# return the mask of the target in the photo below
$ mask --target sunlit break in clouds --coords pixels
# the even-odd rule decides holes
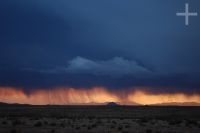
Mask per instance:
[[[116,92],[108,91],[107,89],[98,87],[89,89],[85,89],[63,88],[59,88],[48,90],[44,89],[32,91],[28,93],[27,93],[20,89],[4,87],[0,87],[0,102],[11,103],[29,104],[38,105],[48,105],[46,104],[55,105],[94,105],[105,104],[108,102],[114,102],[118,103],[122,105],[139,105],[137,104],[144,105],[158,104],[171,103],[191,103],[191,105],[194,103],[200,103],[200,96],[199,94],[195,94],[173,93],[159,93],[155,94],[149,93],[145,91],[141,91],[140,89],[129,90],[128,92],[124,92],[122,91]]]

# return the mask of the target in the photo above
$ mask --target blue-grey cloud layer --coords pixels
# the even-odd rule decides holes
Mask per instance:
[[[142,66],[133,60],[128,60],[121,57],[115,57],[111,59],[107,60],[92,60],[81,57],[77,57],[69,61],[68,65],[66,66],[51,68],[40,69],[28,68],[24,68],[24,70],[28,70],[33,71],[44,73],[53,73],[51,74],[62,73],[81,74],[86,74],[97,75],[102,75],[114,77],[116,76],[121,77],[119,76],[134,75],[138,77],[145,75],[147,75],[151,73],[151,71],[146,68],[143,66]]]
[[[194,88],[199,91],[200,75],[200,69],[199,57],[200,41],[199,37],[200,31],[200,17],[191,17],[189,26],[184,26],[184,17],[176,17],[176,12],[184,12],[185,1],[189,3],[190,11],[200,13],[199,0],[186,0],[168,1],[164,0],[158,1],[139,0],[135,1],[107,0],[96,1],[88,0],[81,1],[65,0],[56,1],[52,0],[46,0],[42,1],[38,0],[22,1],[13,0],[9,1],[3,0],[0,3],[0,15],[1,19],[0,24],[0,85],[12,85],[29,87],[46,86],[108,86],[125,88],[132,86],[152,86],[182,88]]]

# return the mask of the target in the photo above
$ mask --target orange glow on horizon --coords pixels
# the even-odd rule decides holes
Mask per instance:
[[[86,90],[80,89],[75,89],[71,88],[63,89],[62,88],[56,89],[46,90],[44,89],[33,91],[29,94],[27,94],[23,91],[21,89],[9,88],[1,88],[0,86],[0,102],[11,103],[31,104],[36,105],[44,105],[48,104],[57,105],[61,105],[80,104],[98,104],[108,102],[120,102],[120,98],[115,95],[109,92],[102,88],[95,88]]]
[[[36,90],[31,92],[28,94],[26,93],[21,89],[6,87],[0,87],[0,102],[11,103],[29,104],[38,105],[45,105],[49,104],[54,105],[64,105],[85,104],[103,104],[107,102],[115,102],[123,105],[123,104],[127,105],[128,104],[133,104],[137,103],[138,104],[147,105],[165,103],[175,103],[173,102],[180,103],[190,103],[194,102],[196,103],[200,103],[200,95],[198,94],[192,94],[190,95],[182,93],[175,93],[171,94],[165,93],[161,94],[155,94],[149,93],[143,90],[137,89],[132,90],[134,91],[130,91],[127,93],[120,93],[124,91],[120,91],[119,93],[113,92],[101,87],[95,87],[91,89],[85,89],[63,88],[58,88],[49,90],[45,89]]]
[[[140,104],[146,105],[155,104],[172,103],[200,103],[200,95],[196,94],[192,94],[190,95],[182,93],[164,94],[151,94],[144,91],[135,91],[135,93],[130,93],[132,94],[128,95],[128,100],[134,102],[134,101]]]

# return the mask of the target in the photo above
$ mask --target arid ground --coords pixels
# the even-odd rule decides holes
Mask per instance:
[[[39,106],[17,105],[0,105],[0,133],[200,133],[200,107],[176,107],[168,106],[163,107],[141,106]]]

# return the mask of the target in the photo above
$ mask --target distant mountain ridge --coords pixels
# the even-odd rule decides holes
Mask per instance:
[[[110,106],[119,106],[119,104],[114,102],[109,102],[105,105]]]
[[[0,102],[0,106],[32,106],[28,104],[24,104],[14,103],[8,103]]]
[[[164,103],[154,104],[151,105],[155,106],[200,106],[200,103],[192,102],[181,102],[183,103],[179,102],[171,102],[169,103]]]
[[[119,104],[121,103],[111,102],[107,102],[105,103],[94,103],[78,104],[70,104],[69,106],[74,106],[72,105],[77,106],[75,105],[79,106],[82,105],[88,106],[92,105],[91,106],[95,105],[94,106],[96,105],[97,106],[200,106],[200,103],[192,102],[182,102],[184,103],[177,102],[161,103],[156,104],[144,105],[135,103]],[[26,104],[12,103],[8,103],[0,102],[0,106],[67,106],[69,105],[34,105]]]

